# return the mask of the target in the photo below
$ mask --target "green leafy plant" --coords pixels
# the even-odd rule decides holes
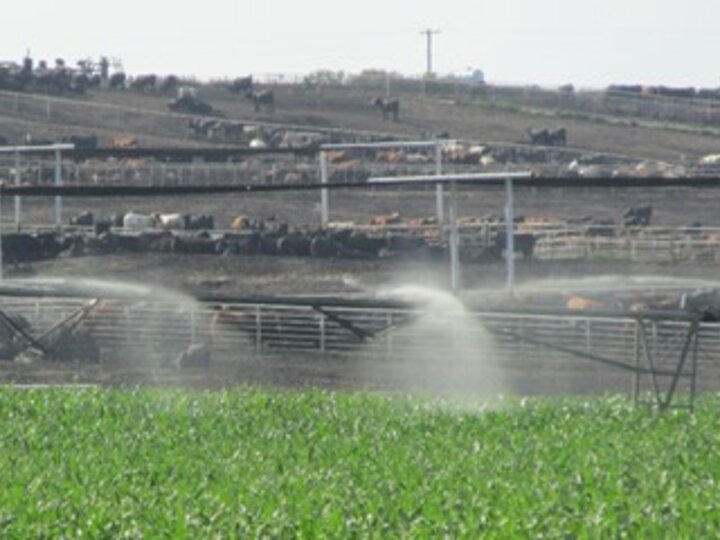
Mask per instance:
[[[4,538],[265,537],[560,537],[715,537],[720,530],[718,398],[703,398],[694,416],[682,411],[659,414],[636,408],[625,398],[503,400],[490,406],[474,403],[311,390],[285,393],[256,389],[240,389],[224,392],[191,392],[176,390],[6,390],[0,390],[0,536]]]

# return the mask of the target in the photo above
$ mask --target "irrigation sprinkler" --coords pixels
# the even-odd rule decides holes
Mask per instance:
[[[517,306],[505,303],[489,304],[484,300],[464,301],[468,314],[495,336],[502,351],[512,354],[518,342],[528,344],[538,351],[537,357],[542,357],[541,350],[572,357],[622,371],[633,377],[635,402],[662,411],[677,408],[693,408],[696,395],[699,340],[703,338],[706,354],[718,351],[718,341],[712,337],[718,325],[701,322],[716,309],[713,304],[675,309],[632,312],[612,309],[579,311],[540,305]],[[198,302],[198,311],[189,313],[191,325],[203,325],[203,315],[216,312],[218,306],[225,306],[244,316],[245,325],[234,328],[230,343],[251,335],[258,352],[262,352],[262,342],[271,343],[278,349],[344,353],[386,339],[385,352],[402,352],[404,345],[394,345],[390,335],[395,329],[414,320],[425,311],[433,309],[433,303],[421,298],[314,296],[272,296],[240,295],[197,290],[189,294]],[[42,281],[7,280],[0,284],[0,299],[13,298],[6,308],[14,313],[24,313],[31,322],[38,318],[37,302],[41,300],[49,305],[77,305],[71,313],[59,310],[60,320],[44,331],[45,323],[19,328],[4,306],[0,306],[0,327],[16,338],[20,352],[29,348],[38,349],[46,356],[62,352],[62,339],[94,314],[99,317],[122,312],[123,301],[140,301],[138,313],[140,320],[155,313],[156,306],[146,304],[148,287],[118,287],[100,282],[90,284],[55,279]],[[114,324],[112,317],[104,323],[98,319],[86,329],[101,348],[111,348],[127,331]],[[175,344],[175,321],[160,322],[158,341]],[[599,340],[586,341],[584,327],[592,325],[604,330]],[[632,335],[638,336],[638,347],[619,349],[617,345]],[[689,389],[688,401],[680,401],[679,388],[686,383]],[[650,393],[640,393],[640,379],[650,382]],[[292,321],[290,333],[281,329],[285,321]],[[523,353],[522,357],[530,366],[534,359]],[[195,334],[191,332],[181,338],[190,342]],[[48,336],[60,333],[60,340],[49,340]],[[439,346],[442,342],[430,341],[425,346]],[[658,338],[655,326],[663,328]]]

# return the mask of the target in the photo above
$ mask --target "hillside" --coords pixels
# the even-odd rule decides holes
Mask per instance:
[[[394,134],[420,138],[447,131],[452,137],[487,142],[526,143],[528,128],[564,126],[568,133],[568,145],[594,151],[630,155],[634,157],[675,161],[685,158],[692,160],[720,149],[720,137],[709,129],[658,125],[629,118],[573,115],[556,115],[550,110],[530,110],[470,102],[460,105],[448,99],[424,99],[416,95],[401,97],[401,118],[399,122],[383,121],[379,111],[370,106],[375,91],[352,88],[316,88],[301,86],[284,85],[274,87],[277,107],[274,113],[256,113],[249,101],[222,88],[202,88],[202,96],[228,118],[246,121],[297,125],[308,129],[319,128]],[[70,99],[8,94],[0,94],[0,134],[15,142],[29,132],[37,137],[55,137],[75,133],[94,132],[104,139],[120,134],[130,134],[139,138],[143,144],[200,144],[191,136],[186,117],[169,113],[166,104],[172,96],[167,94],[96,90],[83,97]]]

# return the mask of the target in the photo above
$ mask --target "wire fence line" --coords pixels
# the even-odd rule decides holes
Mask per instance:
[[[638,92],[595,90],[578,90],[566,88],[545,88],[535,85],[478,84],[459,77],[429,80],[393,77],[349,77],[342,86],[378,92],[405,93],[453,100],[457,102],[472,101],[482,104],[511,109],[516,108],[550,110],[560,117],[564,114],[641,118],[658,122],[688,124],[710,127],[720,126],[720,99],[677,97],[658,95],[648,95]]]

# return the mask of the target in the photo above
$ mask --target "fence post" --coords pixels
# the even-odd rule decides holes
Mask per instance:
[[[443,186],[439,181],[436,185],[436,217],[439,226],[443,224],[444,220]],[[442,147],[439,141],[436,141],[435,148],[435,174],[439,176],[442,174]]]
[[[256,326],[255,337],[255,349],[258,354],[262,352],[262,323],[261,308],[258,304],[255,309],[255,322]]]
[[[16,195],[14,198],[15,214],[15,223],[17,231],[19,231],[21,226],[21,197]],[[15,152],[15,185],[18,186],[21,184],[21,173],[20,166],[21,168],[20,154],[19,152]]]
[[[586,346],[585,348],[587,353],[591,353],[591,323],[590,319],[586,319],[585,338],[586,342]]]
[[[193,345],[197,342],[197,330],[196,309],[194,305],[190,310],[190,344]]]
[[[385,342],[386,348],[385,346],[386,359],[389,358],[393,351],[393,332],[385,331]],[[392,313],[388,312],[386,315],[386,327],[391,328],[393,324],[393,320]]]
[[[325,317],[323,314],[319,314],[319,324],[320,340],[320,344],[319,342],[321,352],[325,352],[326,348],[325,343],[325,331],[326,327],[325,322]]]
[[[62,185],[62,171],[61,152],[58,148],[55,151],[55,185],[59,187]],[[55,223],[56,227],[60,227],[62,224],[62,197],[58,195],[55,198]]]
[[[636,405],[639,398],[640,388],[640,374],[638,370],[640,366],[640,354],[639,323],[636,319],[634,322],[634,362],[636,370],[634,374],[633,387],[633,395]]]
[[[3,258],[2,254],[3,250],[2,239],[2,228],[1,223],[2,225],[2,186],[0,183],[0,282],[3,278]]]
[[[514,211],[513,188],[513,180],[508,177],[505,181],[506,198],[505,217],[505,228],[506,240],[505,244],[506,258],[506,290],[512,291],[515,279],[514,238]]]
[[[329,220],[329,195],[327,189],[321,189],[321,223],[323,228],[327,227]],[[320,177],[320,181],[323,185],[328,183],[327,164],[327,157],[325,151],[321,150],[319,154]]]

